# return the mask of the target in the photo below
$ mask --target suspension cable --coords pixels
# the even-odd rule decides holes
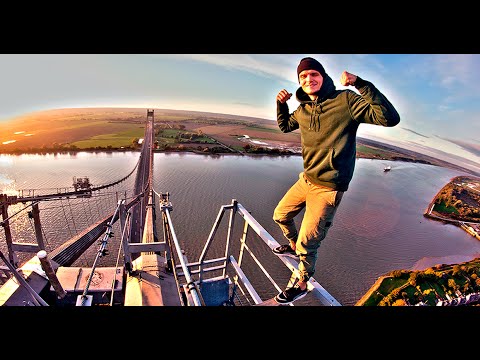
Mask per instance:
[[[39,201],[35,201],[28,205],[27,205],[23,208],[13,214],[5,219],[4,219],[0,222],[0,226],[4,226],[5,223],[18,214],[23,211],[30,207],[31,207],[35,204],[39,203]]]
[[[70,202],[70,198],[67,198],[68,207],[70,212],[70,216],[73,224],[74,232],[76,234],[78,234],[78,230],[75,222],[75,218],[73,214],[72,207]]]
[[[65,211],[65,207],[63,205],[63,199],[60,199],[61,207],[65,220],[66,225],[71,237],[73,236],[72,233],[72,229],[71,231],[67,216]]]

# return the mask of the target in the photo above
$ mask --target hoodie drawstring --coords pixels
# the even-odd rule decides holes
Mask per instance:
[[[312,110],[310,116],[309,130],[319,131],[320,127],[320,115],[322,111],[322,107],[320,102],[318,105],[320,106],[320,111],[318,116],[319,120],[315,122],[315,117],[317,113],[316,108],[317,108],[317,104],[318,96],[313,103],[312,108]]]

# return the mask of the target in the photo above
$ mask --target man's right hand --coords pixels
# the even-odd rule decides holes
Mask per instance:
[[[277,95],[276,100],[279,101],[283,104],[284,103],[291,98],[292,94],[293,93],[289,93],[286,89],[282,89]]]

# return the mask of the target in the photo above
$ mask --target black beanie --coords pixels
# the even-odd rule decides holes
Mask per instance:
[[[307,70],[315,70],[319,72],[322,76],[323,77],[325,77],[326,73],[324,68],[323,67],[318,61],[313,58],[309,57],[302,58],[297,68],[297,78],[302,71]]]

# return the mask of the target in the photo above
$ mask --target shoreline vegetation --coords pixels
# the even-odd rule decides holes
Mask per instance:
[[[25,154],[74,154],[78,152],[116,152],[139,151],[142,143],[147,109],[125,108],[75,108],[50,110],[28,114],[2,123],[2,132],[0,136],[0,154],[20,155]],[[164,109],[154,109],[155,123],[155,152],[189,152],[202,155],[301,156],[301,144],[299,131],[285,134],[278,129],[276,121],[242,116],[201,112]],[[475,294],[480,292],[480,257],[466,262],[439,264],[421,270],[395,270],[380,277],[354,306],[473,305],[480,305],[480,295],[476,298]],[[478,173],[439,159],[384,143],[359,137],[357,144],[357,158],[412,162],[445,167],[471,174],[472,176],[455,177],[438,192],[424,213],[427,218],[457,225],[479,239],[480,227],[480,178]]]
[[[354,306],[480,306],[480,253],[472,256],[465,262],[465,256],[455,256],[447,258],[441,258],[442,262],[428,267],[424,264],[417,269],[405,270],[395,270],[379,277],[373,285]],[[468,176],[456,176],[440,189],[430,203],[423,214],[426,218],[460,227],[478,240],[480,240],[480,178]]]

